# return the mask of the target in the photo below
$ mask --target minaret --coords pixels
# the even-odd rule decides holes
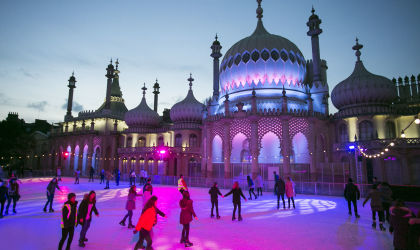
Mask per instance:
[[[156,78],[156,81],[154,85],[153,84],[154,92],[153,90],[154,98],[154,111],[157,112],[158,106],[158,94],[160,94],[159,90],[160,88],[159,83],[158,85],[158,81]]]
[[[219,95],[219,59],[222,55],[220,51],[221,51],[222,47],[219,42],[217,34],[216,33],[215,40],[210,48],[212,49],[212,52],[210,56],[213,57],[213,97],[214,99],[218,99]]]
[[[111,102],[111,88],[112,82],[114,75],[114,67],[112,63],[112,59],[111,58],[110,63],[106,69],[107,70],[107,74],[105,75],[107,78],[107,83],[106,96],[105,105],[104,109],[108,109],[108,110],[112,107],[110,106]]]
[[[73,96],[74,88],[76,88],[75,83],[76,83],[76,79],[73,72],[71,77],[69,78],[68,83],[69,90],[68,97],[67,112],[65,116],[65,120],[72,118],[72,108]]]
[[[320,71],[321,65],[320,55],[319,40],[319,34],[323,33],[321,28],[319,27],[322,21],[321,21],[317,15],[315,15],[315,11],[313,7],[312,8],[312,14],[309,18],[309,22],[308,20],[307,25],[309,27],[309,31],[307,33],[308,36],[311,36],[312,47],[313,67],[313,82],[319,82],[322,80],[321,77],[321,69]]]

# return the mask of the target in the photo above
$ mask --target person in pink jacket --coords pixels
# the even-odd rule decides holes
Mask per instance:
[[[137,195],[138,196],[142,196],[142,194],[141,193],[137,193],[135,184],[129,189],[129,193],[127,197],[126,207],[127,213],[119,224],[123,226],[125,226],[125,222],[127,218],[129,219],[129,223],[128,228],[134,228],[134,226],[132,223],[133,210],[136,208],[136,203],[135,203]]]
[[[292,200],[293,206],[293,208],[295,208],[294,197],[295,195],[294,184],[290,177],[287,177],[287,181],[285,185],[286,193],[286,195],[288,199],[288,207],[290,210],[290,200]]]

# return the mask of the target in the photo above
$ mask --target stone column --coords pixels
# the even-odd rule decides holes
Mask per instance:
[[[213,177],[213,173],[212,156],[212,139],[211,137],[212,133],[212,129],[209,125],[206,129],[206,155],[205,153],[206,158],[206,160],[205,158],[207,164],[206,169],[206,177]]]
[[[259,173],[260,175],[260,171],[258,163],[259,150],[258,139],[258,117],[251,117],[251,129],[250,148],[252,158],[251,163],[252,161],[252,166],[251,170],[252,174],[252,178],[256,178]]]
[[[311,181],[316,181],[317,175],[317,166],[316,155],[315,150],[316,152],[315,137],[316,137],[315,132],[314,134],[316,128],[314,119],[313,118],[309,118],[309,127],[308,146],[308,150],[310,153],[310,177]]]
[[[231,178],[232,176],[230,163],[231,151],[230,132],[230,121],[226,121],[224,124],[223,137],[223,148],[224,156],[223,154],[224,166],[224,174],[225,178]]]
[[[283,158],[283,175],[286,176],[290,176],[291,172],[290,159],[290,153],[291,145],[289,133],[289,122],[288,118],[285,117],[282,121],[282,144],[281,146]]]

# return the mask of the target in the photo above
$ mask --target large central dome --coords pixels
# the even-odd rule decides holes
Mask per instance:
[[[271,34],[264,28],[262,20],[262,8],[257,9],[258,19],[257,27],[252,35],[241,40],[232,46],[227,52],[222,61],[220,71],[220,85],[222,94],[230,94],[249,89],[277,89],[281,90],[283,86],[287,89],[302,89],[304,80],[306,73],[306,62],[301,52],[295,44],[283,37]]]

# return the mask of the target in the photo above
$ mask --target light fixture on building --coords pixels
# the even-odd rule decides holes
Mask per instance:
[[[390,146],[394,146],[395,144],[396,143],[392,142],[391,141]]]
[[[414,120],[415,124],[420,124],[420,118],[416,117],[415,122]]]
[[[401,133],[401,137],[403,138],[407,137],[406,136],[404,132],[404,130],[402,130]]]

